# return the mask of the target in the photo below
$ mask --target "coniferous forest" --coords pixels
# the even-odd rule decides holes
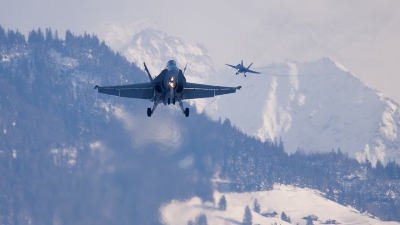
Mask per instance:
[[[384,164],[378,161],[374,168],[368,160],[359,162],[338,149],[323,153],[306,154],[300,149],[292,154],[285,153],[284,140],[273,140],[265,142],[247,136],[230,124],[229,120],[213,122],[203,114],[194,114],[186,120],[172,110],[158,109],[157,113],[164,114],[159,123],[150,123],[144,113],[150,102],[99,96],[93,88],[95,84],[108,85],[147,82],[147,76],[134,64],[129,62],[119,53],[113,51],[93,34],[76,35],[69,31],[61,36],[50,28],[31,30],[27,38],[18,31],[6,30],[0,27],[0,203],[0,222],[4,224],[46,224],[57,223],[80,224],[124,224],[133,222],[137,224],[160,224],[159,206],[173,199],[186,199],[195,195],[209,201],[219,201],[212,198],[213,185],[210,179],[220,170],[220,177],[232,181],[228,186],[218,186],[219,190],[240,192],[272,189],[274,182],[316,189],[324,193],[326,197],[343,205],[350,205],[363,212],[367,211],[383,220],[400,220],[400,167],[394,160]],[[138,133],[133,133],[128,123],[118,117],[117,110],[123,110],[149,126],[148,136],[157,135],[165,120],[182,130],[182,144],[171,151],[169,145],[152,142],[141,144],[132,141]],[[180,164],[185,159],[192,159],[193,163],[187,166]]]

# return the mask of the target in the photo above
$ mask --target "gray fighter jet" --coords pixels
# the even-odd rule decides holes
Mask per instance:
[[[93,88],[98,89],[98,93],[113,95],[121,97],[144,99],[148,99],[153,103],[153,107],[147,109],[147,114],[149,118],[154,112],[159,103],[166,105],[171,103],[175,105],[175,102],[178,102],[181,109],[185,116],[189,117],[189,108],[184,109],[182,100],[187,99],[205,98],[212,97],[219,95],[234,93],[241,88],[241,86],[235,87],[227,87],[199,84],[186,82],[184,74],[186,67],[183,72],[178,68],[176,62],[173,60],[169,60],[165,68],[159,75],[153,79],[149,72],[145,63],[144,64],[145,70],[147,73],[151,82],[134,84],[101,87],[97,85]]]
[[[244,66],[243,65],[243,60],[241,60],[241,63],[235,66],[228,64],[224,64],[231,67],[237,70],[236,75],[240,74],[238,73],[243,73],[246,78],[246,72],[251,73],[260,74],[260,72],[253,71],[249,69],[250,67],[253,63],[250,64],[247,68]]]

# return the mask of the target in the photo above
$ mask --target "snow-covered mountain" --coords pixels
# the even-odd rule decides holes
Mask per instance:
[[[191,104],[195,104],[198,112],[205,111],[212,119],[227,118],[244,132],[249,135],[257,137],[263,140],[280,138],[284,141],[286,151],[293,152],[300,148],[307,152],[323,152],[339,148],[360,160],[367,158],[374,163],[379,159],[384,162],[394,159],[399,160],[400,137],[396,134],[400,127],[400,116],[399,105],[379,92],[367,86],[338,63],[328,58],[323,59],[313,62],[289,62],[269,65],[273,68],[255,68],[264,73],[260,75],[235,76],[235,71],[229,68],[215,73],[211,57],[203,46],[188,44],[180,38],[171,36],[164,32],[151,27],[135,34],[132,41],[123,52],[127,59],[138,64],[147,63],[153,76],[161,70],[169,59],[175,59],[182,68],[189,62],[186,74],[188,81],[227,86],[236,86],[241,85],[242,89],[235,94],[222,96],[214,98],[190,101]]]
[[[279,74],[283,76],[270,76],[266,74],[244,77],[234,77],[233,72],[223,72],[214,78],[227,85],[242,85],[242,90],[233,96],[224,96],[216,99],[206,110],[212,118],[226,117],[248,134],[259,137],[263,140],[282,137],[287,152],[294,152],[299,147],[308,152],[328,151],[339,148],[360,160],[364,160],[366,156],[374,163],[379,159],[383,162],[400,157],[399,146],[400,139],[397,133],[400,127],[400,114],[399,105],[391,99],[386,98],[379,92],[368,87],[339,64],[330,59],[326,58],[310,63],[291,62],[273,65],[279,69],[269,70],[268,74]]]
[[[289,216],[292,224],[306,224],[305,216],[314,215],[319,218],[313,224],[326,224],[326,222],[335,220],[338,223],[352,225],[358,224],[391,225],[400,224],[399,222],[394,222],[382,221],[366,212],[362,213],[355,209],[349,206],[347,207],[326,199],[323,194],[315,190],[298,188],[285,185],[275,185],[273,190],[267,191],[240,193],[226,193],[214,192],[214,198],[217,203],[209,202],[202,202],[200,198],[194,197],[186,201],[173,200],[161,208],[163,222],[172,225],[185,224],[189,221],[194,221],[197,216],[203,214],[205,215],[209,224],[241,224],[244,214],[244,210],[247,204],[252,210],[254,201],[256,198],[261,208],[260,214],[252,211],[253,224],[267,225],[274,224],[291,224],[283,221],[280,217],[282,212]],[[224,194],[227,202],[227,208],[225,212],[218,209],[218,201]],[[261,216],[265,212],[275,212],[279,214],[274,217],[267,217]]]
[[[135,63],[140,66],[145,62],[153,76],[157,76],[166,65],[167,61],[174,59],[183,69],[186,64],[188,64],[186,75],[191,81],[197,82],[206,79],[215,73],[213,66],[212,60],[206,49],[201,44],[192,45],[179,38],[171,36],[164,32],[153,28],[148,28],[134,35],[132,40],[123,51],[124,56],[130,61]]]

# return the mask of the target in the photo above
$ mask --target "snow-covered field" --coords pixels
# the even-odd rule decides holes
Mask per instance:
[[[174,200],[160,208],[163,223],[171,225],[175,225],[187,224],[189,220],[194,221],[197,216],[202,213],[206,215],[208,224],[213,224],[236,225],[242,222],[246,205],[252,209],[256,197],[261,207],[261,213],[277,211],[278,215],[274,218],[268,218],[252,211],[253,224],[268,225],[276,223],[279,224],[290,224],[281,220],[280,216],[283,211],[291,218],[291,224],[297,224],[302,225],[306,224],[306,220],[301,218],[314,214],[318,217],[318,221],[314,221],[314,224],[323,224],[328,220],[336,220],[339,224],[354,225],[391,225],[400,224],[399,222],[388,222],[373,218],[367,213],[361,213],[353,208],[344,206],[322,197],[318,191],[283,185],[275,185],[273,190],[269,191],[252,192],[244,193],[224,193],[214,192],[215,203],[207,202],[202,202],[197,196],[187,201],[180,201]],[[221,211],[218,208],[218,201],[222,195],[225,195],[227,202],[227,211]]]

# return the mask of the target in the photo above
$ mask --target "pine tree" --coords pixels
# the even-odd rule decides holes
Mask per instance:
[[[15,44],[16,40],[15,33],[14,31],[9,29],[7,32],[8,42],[10,44]]]
[[[257,199],[255,198],[254,202],[253,207],[254,212],[259,213],[260,213],[260,204],[259,204]]]
[[[365,159],[365,160],[364,164],[367,170],[370,171],[372,168],[371,162],[369,160],[366,154]]]
[[[19,32],[18,28],[17,31],[15,33],[15,38],[16,44],[21,45],[26,45],[26,43],[25,36]]]
[[[278,147],[282,150],[284,151],[284,142],[283,142],[281,137],[280,136],[279,143]]]
[[[47,46],[50,47],[53,43],[53,36],[51,28],[46,28],[45,31],[45,41]]]
[[[283,221],[287,221],[287,216],[284,211],[281,213],[281,218]]]
[[[245,225],[252,225],[252,216],[249,206],[247,205],[245,209],[243,220],[242,224]]]
[[[204,214],[200,214],[196,217],[194,225],[208,225],[206,215]]]
[[[37,39],[37,34],[34,28],[33,30],[29,32],[28,37],[28,42],[30,45],[34,45],[36,43]]]
[[[5,31],[1,25],[0,26],[0,45],[8,43],[7,42],[7,36]]]
[[[223,194],[219,201],[218,206],[218,208],[222,211],[226,211],[227,207],[227,203],[226,199],[224,195]]]
[[[284,221],[289,222],[287,223],[291,223],[291,220],[289,216],[283,211],[281,215],[281,219]]]
[[[380,160],[378,158],[375,169],[376,173],[376,175],[381,176],[384,172],[384,167]]]
[[[340,146],[337,151],[338,158],[341,160],[343,160],[343,154],[340,148]]]
[[[37,33],[37,38],[38,44],[43,44],[45,42],[45,38],[44,34],[41,29],[42,28],[38,28]]]

